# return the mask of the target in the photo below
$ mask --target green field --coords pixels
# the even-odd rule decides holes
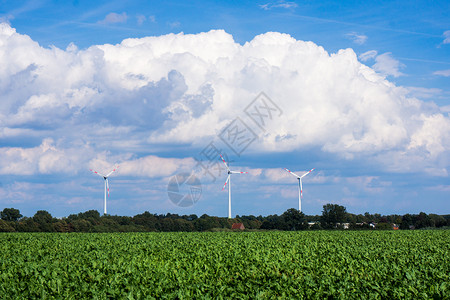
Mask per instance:
[[[450,230],[418,231],[363,231],[255,232],[154,233],[0,233],[0,299],[47,298],[67,299],[146,298],[234,298],[377,299],[450,299]]]

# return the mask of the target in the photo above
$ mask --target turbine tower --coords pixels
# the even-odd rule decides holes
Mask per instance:
[[[222,189],[222,191],[224,190],[227,184],[228,184],[228,191],[229,195],[228,204],[228,218],[231,219],[231,174],[246,174],[249,172],[231,171],[229,168],[223,157],[219,154],[222,160],[226,167],[228,175],[227,179]]]
[[[285,168],[286,171],[293,175],[297,178],[299,183],[298,182],[299,196],[299,210],[301,213],[301,208],[302,190],[302,178],[304,177],[313,171],[315,168],[312,169],[301,176],[299,176],[291,171]]]
[[[98,172],[91,169],[89,170],[92,172],[102,177],[103,177],[104,181],[105,181],[104,188],[104,215],[108,214],[107,213],[107,202],[106,204],[107,195],[107,193],[109,198],[109,187],[108,178],[111,174],[117,170],[118,166],[115,168],[110,172],[106,175],[104,175]]]

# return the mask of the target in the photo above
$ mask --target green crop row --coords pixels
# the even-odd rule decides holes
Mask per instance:
[[[154,233],[80,233],[76,234],[40,233],[0,233],[0,299],[34,298],[51,299],[122,299],[167,298],[171,299],[212,298],[230,298],[365,299],[450,299],[450,230],[437,231],[369,232],[254,232]]]

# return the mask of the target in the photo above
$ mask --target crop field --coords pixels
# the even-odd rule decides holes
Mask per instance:
[[[110,298],[133,299],[156,298],[182,299],[201,298],[239,298],[370,299],[450,299],[450,230],[420,231],[326,231],[292,232],[220,232],[184,233],[0,233],[0,299],[44,298],[49,299],[105,299]]]

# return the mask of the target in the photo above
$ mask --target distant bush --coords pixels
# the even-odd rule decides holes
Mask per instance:
[[[8,224],[9,223],[5,221],[0,219],[0,232],[14,232],[15,230],[12,226]]]
[[[384,222],[376,224],[376,230],[392,230],[393,228],[391,224],[389,223],[382,223]]]

